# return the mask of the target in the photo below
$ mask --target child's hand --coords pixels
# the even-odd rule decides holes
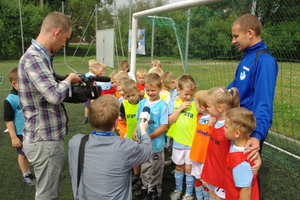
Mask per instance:
[[[200,179],[201,182],[204,187],[208,187],[206,185],[206,182],[202,179]]]
[[[133,136],[132,137],[133,140],[137,142],[140,142],[138,138],[138,136],[137,132],[134,132]]]
[[[185,109],[190,107],[191,103],[192,102],[186,101],[188,102],[183,102],[178,109],[182,111]]]
[[[254,161],[254,165],[251,167],[253,174],[256,174],[258,171],[262,163],[259,152],[256,152],[257,155],[254,156],[257,157]]]
[[[144,90],[140,90],[142,91],[139,91],[139,95],[140,97],[144,97]]]
[[[20,139],[17,137],[16,137],[12,139],[12,146],[15,148],[21,148],[22,147],[22,143]]]
[[[217,122],[215,121],[217,121],[215,117],[210,117],[208,124],[208,127],[213,128],[215,123]]]

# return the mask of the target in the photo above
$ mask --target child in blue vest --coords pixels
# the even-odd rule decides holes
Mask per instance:
[[[173,137],[172,161],[176,164],[175,173],[174,173],[176,188],[170,195],[171,200],[179,200],[182,192],[183,184],[184,172],[186,176],[186,193],[182,199],[187,200],[193,199],[194,178],[191,174],[192,164],[190,157],[190,153],[194,135],[197,123],[197,112],[193,98],[193,96],[196,90],[196,83],[192,76],[186,74],[182,74],[177,80],[177,86],[178,98],[172,99],[168,105],[169,113],[169,120],[170,128],[167,133],[167,136]]]
[[[24,124],[24,121],[22,113],[22,109],[19,102],[17,78],[17,68],[14,68],[9,71],[9,77],[10,81],[13,86],[13,88],[11,92],[7,97],[4,102],[4,119],[12,141],[12,146],[17,149],[18,154],[18,163],[21,170],[23,174],[24,182],[30,185],[35,185],[36,181],[35,176],[30,172],[28,164],[28,161],[24,153],[22,145],[23,138],[22,133],[23,128]]]
[[[147,73],[145,80],[145,84],[146,92],[149,98],[141,100],[139,104],[138,110],[136,116],[139,119],[138,124],[145,119],[140,119],[140,114],[144,111],[144,107],[150,107],[150,120],[149,118],[147,133],[152,140],[153,154],[151,159],[142,165],[142,181],[143,185],[141,189],[136,192],[136,196],[140,198],[147,196],[145,199],[154,199],[161,196],[162,190],[162,180],[163,176],[165,155],[164,156],[165,138],[165,133],[168,127],[168,108],[166,103],[160,98],[159,94],[162,88],[162,83],[159,75],[155,73]],[[137,126],[134,134],[133,139],[138,141],[140,137],[140,131],[139,126]]]

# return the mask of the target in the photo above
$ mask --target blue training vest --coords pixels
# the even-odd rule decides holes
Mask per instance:
[[[9,94],[6,99],[11,105],[14,111],[14,121],[13,119],[15,130],[17,135],[22,135],[23,128],[24,124],[24,120],[22,112],[22,110],[21,106],[19,102],[19,96],[14,94]]]

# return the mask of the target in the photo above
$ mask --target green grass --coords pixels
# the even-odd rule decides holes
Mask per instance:
[[[300,193],[298,187],[300,184],[300,161],[269,147],[265,145],[262,158],[263,164],[260,170],[261,188],[262,199],[299,199]],[[274,107],[274,117],[272,130],[299,140],[299,94],[299,75],[300,64],[295,63],[280,63],[280,72],[278,77]],[[22,176],[17,163],[17,155],[16,150],[12,148],[10,138],[8,133],[2,133],[6,128],[3,119],[3,113],[0,117],[1,122],[0,127],[1,134],[0,143],[1,152],[0,161],[2,167],[0,171],[0,189],[1,199],[34,199],[35,188],[24,184],[22,180]],[[232,79],[237,62],[209,61],[194,60],[189,66],[188,71],[196,80],[198,84],[198,89],[207,89],[214,86],[226,86]],[[61,182],[60,186],[61,194],[61,199],[72,199],[71,185],[67,159],[68,147],[68,142],[72,136],[78,133],[91,133],[91,128],[87,125],[80,125],[84,115],[84,104],[66,104],[66,108],[69,116],[69,133],[65,140],[65,152],[66,156],[65,160],[64,173],[65,178]],[[13,67],[17,67],[17,61],[0,62],[0,75],[5,77],[2,85],[0,85],[0,100],[3,102],[5,98],[9,93],[11,88],[8,78],[8,71]],[[267,141],[299,155],[299,147],[295,142],[291,142],[274,135],[269,134]],[[87,61],[95,56],[90,56],[82,63],[82,57],[77,57],[73,59],[73,63],[67,64],[78,72],[85,73],[88,71]],[[180,62],[176,60],[172,60],[172,63],[167,63],[163,65],[163,71],[172,71],[176,77],[183,73],[182,65],[173,62]],[[63,56],[58,56],[55,61],[54,66],[57,73],[62,74],[68,74],[72,71],[63,64]],[[173,180],[163,180],[163,195],[160,199],[169,199],[168,197],[174,184]],[[144,68],[149,69],[150,63],[149,59],[143,58],[143,60],[138,60],[137,68]],[[175,166],[165,166],[165,175],[169,175]],[[0,110],[3,110],[3,103],[0,103]],[[111,69],[107,69],[107,76],[111,71]],[[170,157],[171,153],[167,153],[166,158]],[[71,57],[67,57],[68,63]],[[161,60],[167,60],[166,57]]]

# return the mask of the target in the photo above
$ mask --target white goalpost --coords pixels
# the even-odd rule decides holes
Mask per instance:
[[[136,69],[136,58],[137,38],[137,33],[138,19],[144,17],[163,13],[188,8],[197,7],[195,6],[205,5],[218,2],[225,1],[223,0],[188,0],[190,1],[185,1],[171,4],[151,9],[139,12],[133,14],[132,19],[132,32],[131,49],[130,70],[130,71],[134,73]]]

